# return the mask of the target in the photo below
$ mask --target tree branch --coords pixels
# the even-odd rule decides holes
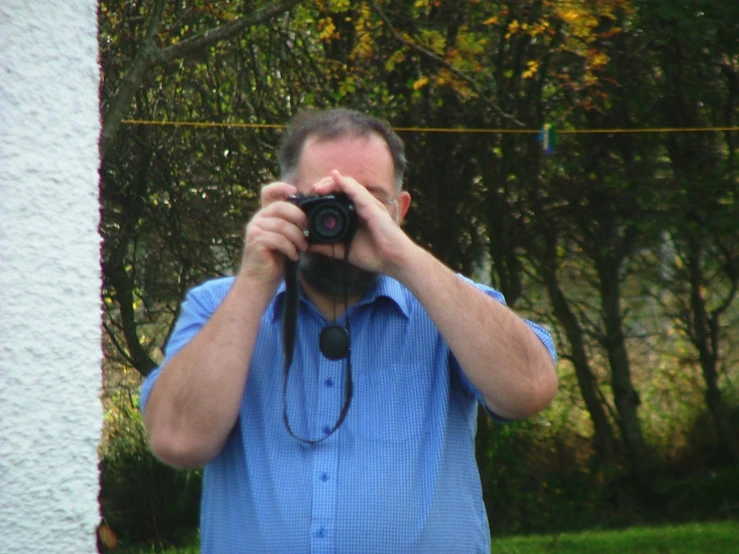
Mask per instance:
[[[137,331],[137,324],[135,317],[133,290],[133,285],[123,265],[116,263],[114,264],[103,264],[104,271],[107,279],[115,294],[115,299],[119,306],[123,333],[129,354],[125,355],[136,369],[145,376],[158,366],[141,344]]]
[[[121,85],[111,101],[108,111],[104,118],[100,149],[103,158],[110,148],[126,113],[136,92],[145,81],[148,74],[152,68],[186,56],[193,52],[234,36],[251,26],[263,23],[291,9],[303,0],[278,0],[267,6],[202,34],[187,39],[163,49],[158,47],[155,40],[163,16],[166,0],[157,0],[147,25],[147,33],[137,54]]]
[[[157,34],[163,18],[164,10],[168,0],[157,0],[152,11],[147,27],[146,38],[149,39],[153,39]]]
[[[260,9],[248,15],[234,20],[226,24],[206,32],[201,35],[187,39],[161,50],[159,63],[166,63],[174,59],[181,58],[192,52],[214,44],[218,42],[232,37],[249,27],[266,22],[280,14],[291,9],[302,1],[300,0],[279,0],[268,6]]]
[[[128,355],[128,353],[124,347],[117,338],[115,334],[115,330],[107,323],[103,321],[103,327],[107,334],[109,339],[113,344],[115,348],[127,364],[133,367],[135,367],[134,361],[132,357]]]
[[[497,114],[523,128],[524,123],[520,121],[513,115],[505,112],[482,91],[475,80],[465,73],[455,68],[451,64],[435,53],[414,42],[408,40],[401,35],[395,28],[390,20],[381,8],[374,2],[370,2],[370,6],[378,15],[390,32],[393,38],[412,50],[450,71],[453,74],[467,83],[479,98],[493,109]]]

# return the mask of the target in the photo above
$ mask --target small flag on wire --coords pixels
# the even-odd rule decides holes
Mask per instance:
[[[539,135],[539,140],[542,144],[543,151],[547,154],[552,154],[557,143],[558,136],[557,138],[556,126],[549,124],[545,124],[542,129]]]

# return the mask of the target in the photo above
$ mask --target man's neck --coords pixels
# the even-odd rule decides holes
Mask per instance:
[[[306,297],[318,310],[327,320],[337,320],[344,315],[346,309],[358,303],[361,299],[363,295],[350,296],[346,299],[343,294],[337,295],[331,295],[319,290],[305,281],[300,275],[299,279],[303,292]]]

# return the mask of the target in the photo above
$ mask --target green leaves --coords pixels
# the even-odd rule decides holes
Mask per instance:
[[[707,312],[733,313],[736,240],[736,133],[646,132],[656,128],[735,126],[738,89],[736,2],[625,1],[563,2],[556,0],[441,2],[435,1],[195,2],[166,3],[154,33],[149,33],[156,2],[103,1],[100,10],[103,115],[119,109],[118,118],[188,125],[121,125],[111,133],[101,172],[109,359],[148,371],[168,332],[185,290],[203,278],[232,271],[239,259],[244,225],[258,204],[259,187],[278,176],[273,153],[281,130],[246,125],[282,125],[301,107],[341,105],[367,110],[402,128],[410,162],[406,183],[415,201],[404,229],[456,270],[484,275],[507,295],[509,302],[551,325],[560,338],[564,369],[583,401],[575,408],[590,415],[604,467],[614,463],[612,444],[639,427],[617,428],[624,418],[615,399],[614,370],[625,378],[627,401],[630,388],[647,395],[640,359],[661,344],[640,337],[642,321],[633,316],[649,307],[676,337],[679,329],[696,329],[695,306],[685,285],[692,255]],[[654,261],[668,236],[683,280],[665,284]],[[546,123],[556,125],[560,142],[552,156],[544,156],[536,135]],[[635,291],[666,289],[676,297],[671,306],[634,299]],[[137,56],[148,47],[155,54],[136,65]],[[718,337],[726,341],[725,323],[718,318]],[[625,416],[632,416],[652,407],[646,402]],[[121,91],[127,88],[132,96],[121,108]],[[678,325],[676,306],[687,313]],[[254,23],[232,31],[245,18]]]

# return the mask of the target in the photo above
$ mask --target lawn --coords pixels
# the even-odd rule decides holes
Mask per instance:
[[[637,527],[616,531],[591,531],[553,535],[502,538],[493,542],[491,554],[649,554],[737,554],[739,550],[739,521],[710,523],[695,523],[657,527]]]
[[[739,550],[739,522],[735,521],[708,523],[695,523],[654,527],[635,527],[623,530],[591,531],[550,535],[510,537],[495,539],[490,554],[689,554],[737,554]],[[177,549],[171,548],[162,550],[153,546],[120,549],[116,551],[122,554],[198,554],[199,550],[196,544]]]

